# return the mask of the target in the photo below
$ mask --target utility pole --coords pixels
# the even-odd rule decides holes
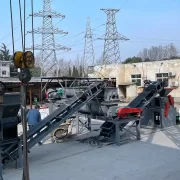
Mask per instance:
[[[129,40],[129,39],[122,35],[118,33],[117,29],[116,22],[115,14],[120,11],[118,10],[120,9],[100,9],[103,10],[107,15],[106,28],[106,32],[104,36],[100,38],[97,39],[102,40],[104,40],[104,46],[103,59],[101,63],[103,65],[107,65],[109,64],[121,62],[120,59],[119,41],[119,40],[123,40],[125,41]]]
[[[93,43],[92,34],[90,22],[90,18],[88,16],[87,21],[86,27],[85,38],[84,50],[83,61],[83,75],[85,75],[87,70],[88,66],[94,66],[94,61],[95,57],[94,52]]]
[[[54,27],[52,21],[53,18],[59,18],[63,19],[66,17],[65,16],[52,10],[51,7],[51,0],[43,0],[43,11],[41,11],[37,13],[31,14],[30,16],[38,17],[42,17],[43,19],[43,24],[42,28],[34,29],[32,33],[32,31],[28,31],[28,33],[31,33],[42,34],[42,44],[40,45],[35,45],[34,50],[41,50],[41,77],[43,73],[44,70],[44,73],[51,71],[55,74],[54,71],[55,68],[56,70],[56,76],[58,76],[59,72],[59,67],[57,58],[56,54],[56,50],[63,50],[67,51],[71,50],[71,49],[62,45],[59,45],[55,44],[55,34],[67,34],[69,33],[62,31],[64,30],[58,30],[60,29]],[[56,68],[53,67],[56,66]]]

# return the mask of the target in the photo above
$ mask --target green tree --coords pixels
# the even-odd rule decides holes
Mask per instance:
[[[9,48],[8,50],[6,46],[3,42],[2,45],[0,48],[0,60],[7,61],[13,60],[12,59],[12,55],[10,55],[10,53]]]
[[[126,64],[131,63],[135,63],[142,62],[142,59],[138,57],[135,57],[135,56],[131,58],[128,58],[122,63]]]

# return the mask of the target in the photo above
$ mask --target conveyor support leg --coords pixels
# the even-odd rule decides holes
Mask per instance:
[[[22,150],[22,146],[20,141],[19,140],[18,147],[18,156],[19,158],[17,160],[17,169],[21,169],[23,167],[23,163]]]
[[[140,120],[136,121],[136,128],[137,136],[137,140],[140,140],[141,138],[140,125],[140,121],[138,121]]]
[[[120,131],[119,124],[116,120],[115,125],[115,129],[116,127],[115,134],[116,138],[115,136],[116,145],[119,146],[120,146],[120,132],[119,134]]]

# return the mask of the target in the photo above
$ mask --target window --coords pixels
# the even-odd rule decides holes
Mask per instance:
[[[94,72],[94,66],[88,66],[88,73],[90,74]]]
[[[165,86],[168,86],[168,73],[157,73],[156,76],[156,80],[159,81],[164,81],[165,82]]]
[[[6,75],[6,71],[2,71],[2,75]]]
[[[132,74],[131,76],[131,80],[134,84],[135,82],[137,86],[141,86],[141,74]]]
[[[2,63],[2,66],[6,66],[6,63]]]

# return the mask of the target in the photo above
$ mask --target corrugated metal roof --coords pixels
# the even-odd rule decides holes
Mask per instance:
[[[1,81],[5,83],[21,83],[19,79],[15,77],[0,77],[0,81]],[[29,83],[40,83],[41,81],[41,77],[32,77]],[[58,82],[58,80],[53,80],[50,82]],[[48,81],[49,80],[44,80],[41,82],[45,82],[44,83]],[[60,79],[59,81],[61,81]]]
[[[5,83],[20,83],[20,80],[18,78],[8,77],[0,77],[0,81],[4,82]],[[41,82],[41,78],[33,78],[29,81],[32,82]]]

